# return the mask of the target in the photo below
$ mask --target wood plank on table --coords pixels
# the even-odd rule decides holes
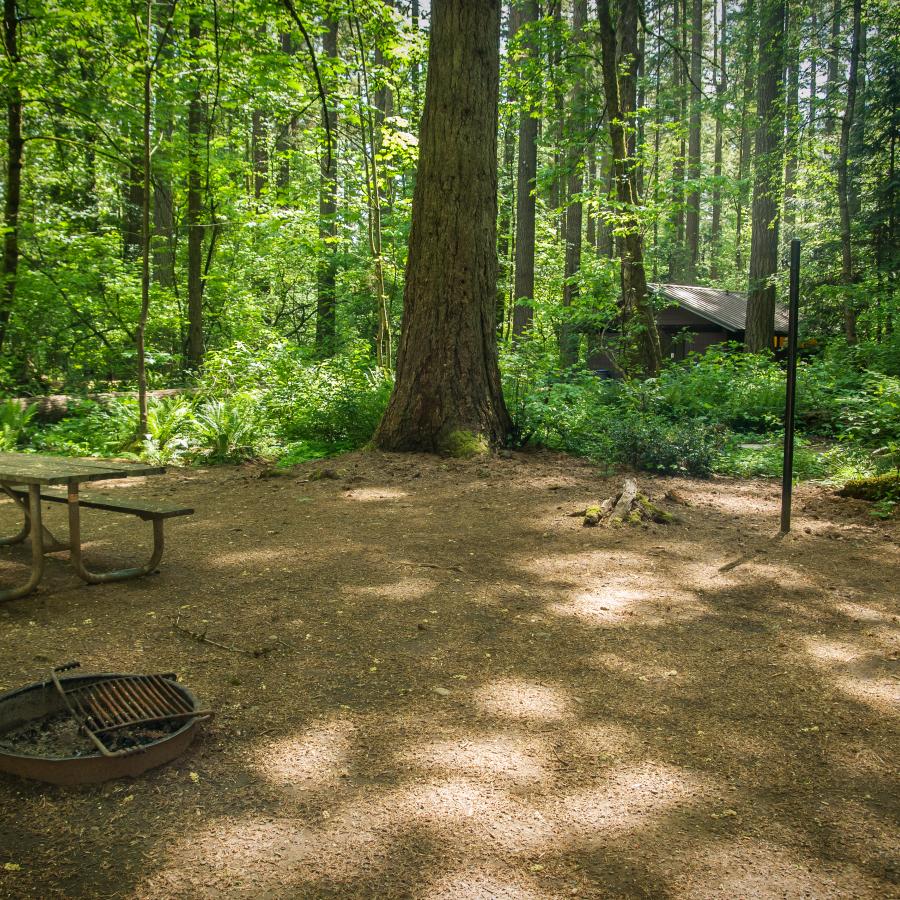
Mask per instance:
[[[71,458],[10,452],[2,452],[0,456],[0,482],[26,484],[61,484],[71,481],[93,481],[105,479],[134,477],[165,473],[165,467],[144,464],[80,458]]]

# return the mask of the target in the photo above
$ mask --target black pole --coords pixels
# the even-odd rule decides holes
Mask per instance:
[[[794,444],[797,344],[799,293],[800,240],[792,239],[790,250],[788,361],[784,425],[784,445],[781,516],[781,535],[790,532]]]

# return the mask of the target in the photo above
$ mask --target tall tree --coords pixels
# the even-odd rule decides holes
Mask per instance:
[[[754,78],[756,69],[754,40],[756,25],[756,12],[754,0],[746,0],[743,11],[742,22],[744,36],[743,47],[743,77],[741,103],[740,132],[738,170],[738,192],[736,210],[735,263],[738,272],[744,268],[743,241],[744,210],[749,193],[745,186],[750,172],[753,131],[751,127]]]
[[[696,283],[700,253],[700,195],[701,149],[702,59],[704,36],[703,0],[693,0],[692,5],[690,73],[690,103],[687,177],[689,186],[686,202],[686,266],[684,280],[690,284]]]
[[[20,59],[18,36],[19,19],[16,0],[4,0],[4,43],[8,69],[7,92],[7,162],[4,216],[4,246],[3,289],[0,298],[0,348],[2,350],[15,297],[19,258],[19,212],[21,197],[21,184],[24,144],[22,132],[22,97],[18,79]]]
[[[676,108],[675,121],[678,127],[678,149],[673,164],[671,180],[672,236],[668,276],[670,282],[679,282],[683,280],[685,267],[685,226],[684,185],[686,153],[684,126],[686,105],[685,96],[685,85],[688,79],[685,65],[686,35],[685,17],[686,13],[686,0],[674,0],[673,9],[673,25],[672,82],[676,97]]]
[[[852,286],[855,280],[851,226],[851,174],[849,160],[850,144],[856,106],[862,25],[861,0],[853,0],[852,17],[852,33],[845,109],[842,119],[838,165],[838,186],[842,259],[842,283],[845,289],[844,306],[844,317],[845,336],[849,343],[855,343],[857,336],[855,305],[852,296]]]
[[[394,389],[374,440],[382,449],[435,451],[450,448],[461,431],[495,444],[504,441],[511,426],[501,390],[496,341],[496,284],[497,142],[500,0],[433,0],[425,105],[419,140],[419,160],[414,195],[404,298],[405,302]]]
[[[516,221],[513,332],[513,336],[521,336],[530,325],[533,315],[531,303],[534,297],[536,208],[535,181],[537,170],[537,142],[538,120],[524,98],[520,98],[518,141],[518,161],[516,191]],[[538,0],[524,0],[518,12],[518,26],[522,35],[521,42],[525,55],[523,66],[527,73],[529,64],[533,63],[536,51],[535,44],[534,26],[538,19]]]
[[[323,38],[324,54],[330,63],[326,106],[322,114],[328,118],[329,124],[323,123],[327,145],[321,157],[319,188],[319,258],[317,262],[317,292],[315,340],[317,351],[322,355],[330,355],[334,352],[336,335],[336,300],[337,250],[335,244],[337,233],[337,146],[332,136],[336,134],[337,116],[337,105],[334,100],[335,88],[334,71],[338,58],[338,20],[332,18],[326,22],[326,29]]]
[[[717,72],[715,78],[716,105],[714,150],[712,204],[710,238],[711,261],[710,266],[710,277],[714,282],[719,276],[719,251],[722,228],[722,175],[725,104],[728,87],[726,59],[727,31],[727,8],[725,0],[721,0],[721,17],[718,12],[720,0],[713,0],[714,21],[713,25],[714,47],[714,57],[717,61]]]
[[[751,250],[745,341],[748,349],[756,353],[771,347],[774,334],[775,290],[774,277],[777,270],[779,209],[783,176],[783,143],[784,121],[781,99],[784,85],[785,0],[762,0],[760,8],[760,33],[758,63],[757,107],[758,125],[756,132],[754,159],[755,171],[752,212]]]
[[[200,146],[203,122],[201,68],[200,60],[201,14],[195,9],[190,12],[188,23],[188,50],[193,70],[193,80],[188,105],[187,128],[188,145],[187,152],[187,260],[188,336],[187,359],[189,368],[198,369],[202,363],[204,350],[202,257],[203,231],[201,220],[202,203]]]
[[[583,210],[581,198],[582,186],[582,167],[584,151],[583,120],[585,67],[579,62],[574,67],[574,79],[569,101],[567,164],[568,172],[566,193],[569,201],[566,211],[563,311],[564,318],[560,330],[559,340],[561,365],[566,368],[576,364],[578,355],[578,336],[570,317],[570,310],[578,294],[578,289],[575,281],[581,265]],[[587,0],[573,0],[573,39],[581,44],[587,19]],[[576,49],[576,57],[581,55]]]
[[[639,202],[634,165],[629,156],[626,128],[634,111],[634,61],[637,55],[638,0],[622,0],[616,27],[612,21],[609,0],[597,0],[606,112],[613,156],[612,173],[616,188],[616,196],[622,211],[620,246],[623,324],[637,324],[635,329],[641,366],[647,374],[655,374],[660,370],[662,358],[654,310],[649,300],[644,265],[642,233],[636,215]]]

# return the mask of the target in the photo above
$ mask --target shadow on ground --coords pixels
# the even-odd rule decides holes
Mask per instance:
[[[0,607],[0,683],[10,689],[71,658],[101,670],[177,670],[218,716],[185,758],[138,780],[77,789],[46,788],[0,776],[0,897],[65,897],[883,897],[898,893],[896,755],[898,530],[813,487],[800,488],[794,535],[776,541],[777,492],[770,482],[641,480],[657,497],[673,485],[690,505],[672,505],[678,525],[588,530],[568,514],[614,489],[583,462],[546,454],[464,464],[428,458],[359,453],[327,464],[340,478],[306,481],[313,466],[270,479],[252,468],[177,472],[139,488],[147,496],[176,496],[198,508],[192,521],[173,523],[161,575],[121,585],[83,587],[58,561],[39,596]],[[97,513],[87,519],[94,559],[113,565],[141,527]],[[18,578],[22,551],[0,553],[0,579]],[[172,627],[174,619],[235,649],[200,644]],[[0,516],[5,530],[14,530],[13,509],[5,505]]]

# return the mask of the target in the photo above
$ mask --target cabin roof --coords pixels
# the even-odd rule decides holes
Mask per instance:
[[[733,291],[703,287],[666,284],[649,284],[648,287],[655,293],[659,294],[701,317],[717,324],[729,331],[744,331],[746,326],[747,292]],[[775,315],[775,334],[788,334],[788,308],[776,302]]]

